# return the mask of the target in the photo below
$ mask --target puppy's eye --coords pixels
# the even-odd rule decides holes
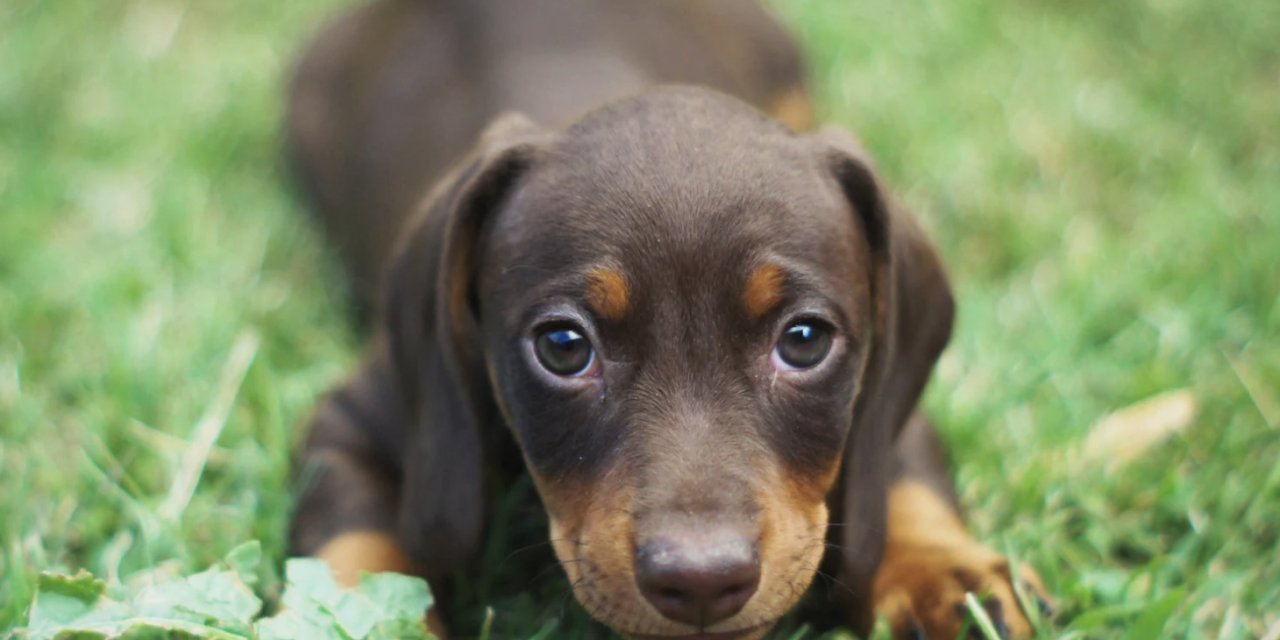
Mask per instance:
[[[833,339],[830,327],[821,321],[810,319],[801,319],[789,323],[780,336],[774,351],[775,365],[779,360],[783,366],[778,368],[795,369],[808,369],[820,363],[830,351]]]
[[[539,330],[535,338],[535,352],[539,363],[550,372],[559,376],[574,376],[582,373],[589,368],[594,358],[594,349],[580,328],[573,325],[557,324]]]

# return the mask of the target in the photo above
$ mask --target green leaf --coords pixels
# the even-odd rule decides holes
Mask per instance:
[[[343,594],[342,588],[337,585],[327,564],[321,560],[310,558],[294,558],[286,561],[285,569],[286,579],[286,589],[282,598],[285,608],[305,605],[310,600],[329,607],[335,606]]]
[[[317,559],[293,559],[286,564],[287,585],[282,598],[284,609],[276,616],[255,621],[263,604],[251,588],[263,555],[257,542],[236,547],[216,566],[182,579],[158,570],[130,579],[131,587],[122,587],[110,598],[104,582],[83,571],[73,576],[46,574],[41,577],[25,632],[31,640],[82,638],[202,638],[218,640],[280,640],[304,638],[308,640],[426,640],[430,637],[422,621],[433,600],[424,580],[395,574],[364,575],[355,590],[344,590],[333,580],[329,565]]]
[[[354,595],[369,604],[375,624],[366,637],[378,639],[406,638],[423,639],[430,637],[423,623],[423,619],[432,603],[433,599],[426,582],[418,578],[392,573],[364,574]]]
[[[66,623],[76,619],[91,609],[93,604],[105,590],[105,583],[82,570],[74,576],[64,576],[46,572],[39,576],[36,596],[33,602],[29,618],[29,625],[34,629]]]
[[[317,559],[291,559],[286,564],[286,587],[282,600],[284,609],[279,615],[258,623],[259,637],[268,640],[299,637],[334,639],[428,638],[423,619],[433,599],[424,580],[395,574],[364,575],[355,591],[345,591],[336,584],[327,564]]]
[[[211,619],[239,625],[248,625],[258,613],[262,603],[238,573],[228,570],[210,569],[185,579],[186,598],[174,604],[178,607],[203,615]]]
[[[36,593],[30,610],[28,624],[29,632],[33,638],[52,636],[58,629],[83,617],[93,609],[93,605],[105,591],[105,583],[82,569],[74,577],[45,572],[39,576]]]
[[[106,586],[103,580],[98,579],[88,572],[82,569],[75,576],[60,575],[47,572],[41,574],[39,578],[38,589],[45,593],[56,593],[76,599],[86,604],[92,604],[105,592]]]
[[[416,619],[399,619],[379,623],[364,640],[434,640],[435,636],[431,635],[423,623],[423,619],[420,617]]]
[[[350,640],[350,637],[343,634],[340,627],[333,618],[322,610],[308,608],[307,610],[295,609],[287,609],[272,617],[259,621],[254,627],[259,640],[296,640],[303,638],[310,640]]]
[[[27,632],[32,639],[47,638],[190,637],[232,640],[249,638],[252,634],[251,622],[262,603],[234,572],[218,567],[183,579],[158,576],[145,586],[123,591],[121,601],[106,597],[105,583],[84,572],[72,577],[49,575],[41,579],[29,619]]]
[[[224,557],[223,561],[228,568],[235,572],[244,583],[250,586],[255,586],[259,576],[257,572],[262,560],[262,551],[261,544],[255,540],[239,545],[233,549]]]
[[[433,598],[425,581],[414,577],[391,573],[380,573],[361,576],[357,592],[376,604],[381,615],[390,618],[421,618],[433,603]]]

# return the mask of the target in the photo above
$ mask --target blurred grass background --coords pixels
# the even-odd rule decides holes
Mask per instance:
[[[1280,41],[1280,3],[1247,1],[778,0],[775,4],[809,49],[823,118],[858,131],[898,195],[922,215],[949,262],[961,305],[959,326],[926,401],[952,445],[962,497],[981,538],[1039,569],[1061,606],[1045,637],[1154,637],[1134,623],[1154,608],[1172,609],[1164,637],[1280,638]],[[245,539],[258,538],[279,559],[289,506],[289,457],[312,400],[354,363],[360,340],[347,327],[335,269],[288,188],[278,152],[281,82],[301,41],[340,0],[6,0],[0,14],[0,631],[21,623],[39,570],[85,568],[115,579],[160,563],[199,569]],[[1101,416],[1156,394],[1188,387],[1200,406],[1192,427],[1122,468],[1087,462],[1073,453]],[[218,437],[189,501],[180,479],[201,426]],[[506,611],[508,628],[522,628],[524,606]],[[582,616],[562,600],[546,606],[554,615]]]

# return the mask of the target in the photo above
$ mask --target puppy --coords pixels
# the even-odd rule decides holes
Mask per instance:
[[[395,570],[420,574],[437,587],[473,558],[493,495],[526,470],[548,514],[551,542],[578,600],[593,617],[630,638],[760,638],[799,600],[822,562],[829,562],[840,585],[839,615],[861,632],[882,614],[900,636],[954,637],[965,627],[964,594],[975,592],[1008,635],[1030,635],[1007,562],[969,537],[960,519],[936,436],[915,405],[950,332],[954,304],[940,260],[908,213],[892,202],[857,143],[841,132],[795,133],[807,118],[798,55],[782,30],[750,2],[522,0],[467,2],[384,0],[346,14],[322,32],[299,66],[290,102],[289,149],[312,205],[349,267],[357,298],[370,306],[374,286],[382,291],[367,360],[317,408],[303,455],[304,484],[291,534],[292,552],[326,557],[343,580],[362,570]]]

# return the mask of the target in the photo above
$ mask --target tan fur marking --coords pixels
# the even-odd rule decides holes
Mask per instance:
[[[630,304],[629,297],[630,293],[629,286],[626,280],[621,274],[614,270],[606,268],[598,268],[590,271],[587,275],[587,300],[593,312],[607,320],[620,320],[627,312]]]
[[[744,306],[750,318],[754,320],[761,318],[771,310],[781,301],[784,281],[784,274],[781,268],[773,264],[764,264],[754,269],[748,277],[742,298]]]
[[[774,465],[762,465],[760,469],[761,484],[757,496],[764,527],[759,544],[762,572],[759,591],[740,615],[755,623],[775,620],[794,606],[811,582],[825,550],[825,532],[829,515],[821,494],[816,501],[810,485],[821,481],[798,480]]]
[[[956,637],[967,620],[956,612],[968,591],[997,601],[1012,638],[1030,637],[1032,630],[1013,591],[1008,560],[974,540],[950,505],[925,484],[908,480],[894,484],[889,494],[887,539],[884,555],[874,581],[874,600],[877,614],[886,618],[896,634],[915,627],[929,637]],[[1019,572],[1032,591],[1047,600],[1039,581],[1028,568]]]
[[[950,505],[925,484],[913,481],[904,481],[896,484],[891,488],[888,513],[889,545],[907,545],[927,541],[933,544],[964,545],[974,543],[962,521]]]
[[[635,578],[632,510],[634,492],[623,471],[594,482],[589,493],[578,487],[534,476],[551,518],[550,535],[554,549],[581,605],[592,615],[627,636],[646,635],[686,635],[700,632],[711,633],[744,630],[743,640],[753,640],[766,635],[773,623],[794,605],[809,584],[824,550],[824,534],[828,516],[823,500],[811,501],[812,490],[801,488],[775,466],[765,464],[758,494],[763,526],[760,548],[763,571],[759,590],[740,613],[703,630],[664,618],[640,593]]]
[[[796,132],[803,132],[811,130],[814,124],[814,117],[812,108],[806,93],[802,87],[792,87],[775,97],[770,110],[771,115],[776,119]]]
[[[384,533],[368,531],[343,533],[328,542],[314,555],[328,562],[336,581],[342,586],[350,588],[358,584],[360,572],[374,573],[390,571],[413,574],[415,570],[412,563],[396,541],[390,536]]]
[[[797,504],[808,505],[823,503],[834,485],[840,470],[839,459],[831,463],[825,468],[814,469],[811,473],[801,475],[788,473],[785,483]]]

